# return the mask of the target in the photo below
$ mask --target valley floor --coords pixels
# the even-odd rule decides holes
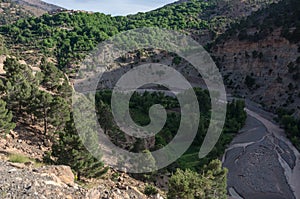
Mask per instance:
[[[235,137],[230,146],[227,150],[223,158],[223,165],[229,169],[228,180],[228,187],[229,191],[234,198],[241,198],[250,199],[254,198],[259,199],[264,199],[268,198],[277,199],[285,199],[300,198],[300,188],[299,184],[300,170],[300,157],[299,153],[291,143],[285,136],[284,131],[277,125],[271,121],[271,114],[263,111],[249,103],[247,103],[247,109],[246,109],[248,116],[245,127],[241,130],[239,135]]]

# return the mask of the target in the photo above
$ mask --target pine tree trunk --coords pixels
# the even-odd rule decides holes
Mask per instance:
[[[81,180],[81,176],[80,172],[77,172],[77,180],[80,181]]]
[[[44,107],[44,134],[47,135],[47,128],[48,124],[47,119],[47,111]]]

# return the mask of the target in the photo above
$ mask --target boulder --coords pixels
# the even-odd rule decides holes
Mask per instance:
[[[50,176],[54,175],[63,183],[69,186],[73,186],[75,185],[74,180],[74,175],[70,167],[68,166],[45,166],[39,169],[38,168],[38,173],[44,174],[48,174]]]

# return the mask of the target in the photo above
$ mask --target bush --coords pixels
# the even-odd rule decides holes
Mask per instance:
[[[148,195],[146,196],[154,195],[158,193],[158,190],[156,189],[157,188],[152,185],[147,185],[144,190],[144,194]]]
[[[252,77],[248,75],[247,75],[245,79],[245,82],[244,82],[246,86],[250,89],[251,87],[252,89],[255,84],[255,79]]]
[[[227,173],[227,169],[222,168],[222,163],[218,160],[213,160],[209,165],[204,167],[200,175],[200,173],[195,172],[188,169],[184,171],[179,169],[177,169],[176,173],[170,178],[169,182],[169,186],[168,199],[189,199],[204,198],[225,199],[227,198],[226,183],[227,179],[226,178]]]

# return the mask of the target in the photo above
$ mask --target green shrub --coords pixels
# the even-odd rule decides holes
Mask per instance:
[[[250,89],[251,87],[252,89],[255,84],[255,78],[251,77],[252,76],[247,75],[245,79],[245,82],[244,82],[246,86]]]
[[[158,193],[158,190],[156,189],[157,188],[152,185],[147,185],[144,190],[144,194],[148,195],[146,196],[154,195]]]
[[[222,163],[218,160],[213,160],[209,165],[204,167],[200,173],[195,172],[188,169],[184,171],[179,169],[177,169],[176,173],[172,175],[169,181],[169,186],[168,199],[191,199],[206,198],[223,199],[227,199],[226,183],[227,179],[226,178],[227,173],[227,169],[222,168]]]

